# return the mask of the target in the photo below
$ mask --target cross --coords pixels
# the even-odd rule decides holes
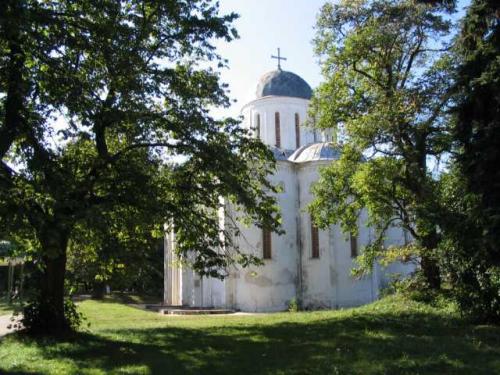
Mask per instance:
[[[278,56],[271,55],[271,58],[277,59],[278,61],[278,70],[281,70],[281,67],[280,60],[282,60],[286,61],[287,59],[288,58],[281,57],[280,52],[280,48],[277,48],[278,54]]]

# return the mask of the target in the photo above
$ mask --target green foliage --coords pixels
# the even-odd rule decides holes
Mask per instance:
[[[316,91],[312,103],[313,116],[317,119],[316,126],[320,128],[337,128],[342,155],[338,161],[323,169],[318,183],[314,188],[315,199],[309,209],[322,227],[339,222],[345,232],[355,232],[361,209],[366,208],[369,219],[364,225],[373,225],[376,229],[376,236],[368,251],[374,254],[361,262],[366,272],[372,268],[370,263],[376,259],[374,252],[384,252],[383,239],[386,232],[392,226],[405,228],[424,252],[420,252],[421,264],[432,287],[439,287],[439,273],[435,262],[431,257],[439,240],[437,225],[440,205],[436,198],[437,180],[431,168],[452,148],[447,110],[449,106],[452,62],[444,38],[450,30],[450,24],[443,13],[430,6],[402,0],[398,1],[342,1],[337,4],[328,3],[323,6],[317,22],[316,52],[321,58],[324,81]]]
[[[0,241],[0,259],[7,257],[7,256],[11,256],[12,252],[12,245],[10,242],[6,241]]]
[[[297,299],[294,296],[288,303],[288,311],[291,312],[298,312],[300,309],[300,307]]]
[[[229,105],[225,84],[220,83],[218,69],[225,66],[225,60],[216,53],[213,43],[218,39],[230,41],[238,36],[231,23],[238,17],[234,14],[220,15],[218,4],[205,1],[143,0],[116,1],[112,0],[55,1],[7,0],[0,3],[0,233],[6,239],[15,238],[28,249],[31,261],[40,269],[41,304],[54,304],[45,308],[55,314],[48,330],[66,329],[63,307],[66,262],[68,243],[73,254],[88,254],[96,268],[95,276],[109,277],[109,270],[116,271],[122,252],[130,255],[138,250],[151,254],[153,238],[157,237],[163,223],[173,223],[178,234],[179,256],[190,260],[200,274],[224,277],[223,268],[237,261],[247,264],[255,260],[226,250],[229,236],[221,236],[218,215],[222,197],[242,208],[251,221],[278,231],[278,213],[271,193],[276,190],[265,178],[274,168],[272,154],[261,142],[248,136],[235,119],[214,119],[207,108]]]
[[[442,180],[441,199],[444,206],[448,208],[447,220],[443,222],[444,240],[440,243],[441,263],[444,271],[448,274],[448,278],[452,288],[452,293],[459,305],[463,313],[473,320],[480,322],[500,322],[500,295],[499,270],[495,258],[495,249],[488,240],[488,234],[484,229],[488,224],[488,216],[481,208],[480,199],[478,195],[468,191],[467,182],[460,170],[455,166],[450,172],[443,176]]]
[[[365,246],[362,253],[356,259],[356,266],[351,270],[351,274],[355,277],[362,277],[366,272],[372,268],[375,261],[383,267],[386,267],[392,263],[396,262],[407,263],[411,263],[418,265],[421,258],[425,250],[416,243],[412,242],[405,245],[398,246],[392,245],[386,247],[381,243],[374,242]]]
[[[458,141],[454,169],[446,181],[447,188],[444,197],[451,208],[454,219],[445,228],[447,240],[443,245],[446,267],[451,276],[455,295],[463,311],[474,319],[481,321],[500,322],[500,285],[499,281],[500,261],[500,182],[499,162],[500,136],[500,27],[497,1],[473,0],[463,21],[460,34],[455,43],[456,57],[459,63],[454,91],[456,97],[454,138]]]
[[[399,277],[395,277],[391,282],[389,289],[395,293],[403,296],[406,298],[419,302],[427,303],[431,303],[435,301],[438,295],[438,291],[432,290],[429,286],[425,278],[420,271],[411,276],[403,278]]]
[[[24,306],[21,321],[23,328],[34,334],[47,334],[46,328],[55,322],[52,321],[54,314],[46,310],[47,305],[39,301],[33,300]],[[65,319],[64,323],[71,331],[80,328],[85,319],[84,315],[78,309],[74,302],[69,298],[65,298],[64,303],[64,317]]]
[[[115,290],[134,290],[142,292],[159,293],[162,286],[163,274],[163,234],[164,206],[157,200],[164,196],[162,184],[167,184],[166,179],[160,175],[158,164],[146,163],[139,158],[129,158],[128,162],[130,170],[144,181],[144,188],[149,192],[148,196],[135,195],[134,199],[141,200],[133,206],[121,205],[113,208],[95,209],[95,214],[84,221],[77,223],[73,229],[68,248],[68,276],[71,283],[76,289],[85,292],[92,290],[96,296],[100,295],[103,291],[105,283]]]

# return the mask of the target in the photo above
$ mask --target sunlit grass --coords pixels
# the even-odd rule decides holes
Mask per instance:
[[[452,309],[436,308],[395,297],[390,297],[371,305],[349,310],[250,315],[188,316],[166,316],[144,311],[111,301],[85,301],[80,304],[80,310],[87,316],[90,326],[74,337],[63,340],[32,338],[21,335],[7,336],[0,344],[0,373],[91,374],[126,373],[149,374],[309,374],[491,374],[500,373],[500,327],[467,325]]]

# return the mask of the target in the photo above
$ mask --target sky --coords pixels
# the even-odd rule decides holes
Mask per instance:
[[[321,78],[319,66],[313,52],[312,40],[314,36],[314,28],[316,17],[325,0],[220,0],[220,6],[221,14],[235,12],[241,16],[234,24],[241,38],[229,43],[220,41],[215,43],[220,54],[229,61],[229,69],[224,69],[221,73],[222,81],[229,84],[230,91],[229,96],[237,101],[230,109],[226,110],[221,109],[214,111],[214,115],[238,116],[243,105],[255,98],[255,90],[260,77],[267,72],[276,69],[278,62],[270,57],[277,54],[277,48],[281,48],[281,55],[288,59],[281,62],[283,70],[291,71],[299,75],[313,87],[317,86]]]
[[[238,101],[228,109],[216,109],[211,112],[215,116],[238,116],[243,105],[254,99],[256,87],[260,77],[267,72],[276,69],[277,63],[270,55],[276,55],[278,46],[281,50],[281,55],[288,59],[282,63],[282,69],[294,72],[306,80],[313,89],[321,82],[320,68],[317,59],[314,54],[312,42],[315,34],[314,28],[319,10],[326,0],[220,0],[220,14],[235,12],[241,16],[234,24],[241,38],[231,42],[219,41],[215,43],[219,53],[225,58],[229,60],[229,69],[222,70],[221,75],[222,81],[229,84],[229,97]],[[458,0],[458,10],[469,4],[469,0]]]

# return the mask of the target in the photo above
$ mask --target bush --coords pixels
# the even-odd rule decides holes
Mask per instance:
[[[24,306],[23,313],[22,324],[27,331],[34,334],[50,332],[51,331],[46,329],[53,324],[54,314],[50,311],[45,310],[41,308],[42,304],[37,300],[33,300]],[[71,331],[77,330],[81,325],[85,319],[82,313],[79,312],[75,303],[68,297],[64,302],[64,320],[63,325],[67,327]]]
[[[383,294],[399,294],[409,299],[420,302],[431,303],[435,301],[439,293],[438,291],[430,287],[425,277],[421,271],[417,271],[411,276],[402,278],[397,276],[395,278],[386,289]]]
[[[473,321],[478,322],[500,324],[500,267],[491,266],[487,266],[486,262],[478,261],[472,263],[469,267],[465,267],[461,269],[456,269],[453,275],[453,294],[463,314]]]
[[[296,298],[292,298],[288,303],[288,311],[291,312],[297,312],[300,310],[299,305],[299,304]]]

